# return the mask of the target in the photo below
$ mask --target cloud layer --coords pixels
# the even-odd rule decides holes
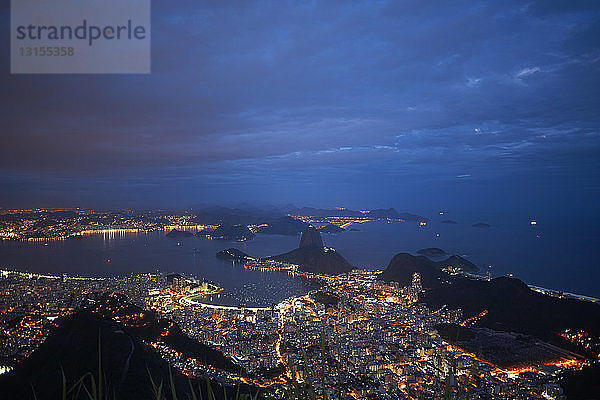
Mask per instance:
[[[363,203],[438,207],[437,191],[446,191],[450,205],[492,200],[507,191],[517,204],[529,207],[557,193],[572,193],[561,200],[574,207],[579,196],[599,197],[600,153],[598,98],[600,91],[600,6],[595,2],[459,2],[431,4],[420,1],[388,2],[241,2],[229,5],[182,1],[174,3],[153,2],[151,76],[9,75],[7,61],[0,68],[1,125],[0,178],[3,189],[0,202],[9,205],[34,199],[40,203],[137,204],[163,206],[207,200],[221,201],[235,196],[268,202]],[[9,12],[2,10],[2,51],[8,55]],[[552,201],[549,208],[565,205]]]

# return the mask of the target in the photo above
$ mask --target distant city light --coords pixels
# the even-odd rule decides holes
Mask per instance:
[[[0,375],[11,371],[12,369],[12,367],[8,366],[0,366]]]

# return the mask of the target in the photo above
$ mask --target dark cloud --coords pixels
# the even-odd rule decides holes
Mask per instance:
[[[495,192],[514,189],[516,197],[534,202],[559,188],[585,196],[598,196],[600,136],[597,95],[600,91],[600,8],[596,2],[438,2],[244,2],[224,4],[181,1],[176,3],[154,2],[152,28],[152,75],[9,75],[8,59],[0,66],[0,108],[2,192],[0,203],[13,204],[34,198],[41,203],[74,200],[89,203],[175,205],[175,200],[193,203],[195,198],[210,196],[216,201],[230,198],[231,192],[255,200],[268,195],[273,202],[289,202],[309,197],[318,202],[386,203],[400,196],[405,204],[425,204],[418,196],[459,185],[469,194],[496,186]],[[9,11],[3,7],[0,50],[8,55]],[[447,201],[464,202],[459,194],[452,194]]]

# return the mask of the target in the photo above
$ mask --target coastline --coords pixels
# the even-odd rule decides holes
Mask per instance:
[[[556,297],[562,299],[572,299],[600,304],[600,299],[590,296],[578,294],[573,293],[559,290],[546,288],[541,286],[528,284],[529,288],[535,291],[552,297]]]

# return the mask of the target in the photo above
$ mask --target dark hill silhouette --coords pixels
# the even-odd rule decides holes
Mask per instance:
[[[347,209],[321,209],[309,207],[303,207],[295,211],[296,215],[313,216],[319,217],[336,216],[359,216],[363,214],[359,211]]]
[[[239,373],[240,369],[221,353],[188,337],[174,324],[167,320],[158,319],[151,313],[142,312],[139,308],[125,302],[122,296],[104,296],[96,307],[82,310],[62,320],[41,346],[11,372],[0,377],[0,391],[3,399],[26,399],[33,398],[32,386],[38,399],[61,399],[62,383],[61,368],[67,380],[67,388],[71,387],[76,380],[88,373],[93,373],[98,380],[98,355],[101,348],[102,371],[107,383],[107,389],[114,392],[117,398],[130,399],[145,399],[154,398],[149,373],[155,382],[169,383],[169,366],[152,347],[144,343],[161,341],[174,349],[215,367]],[[187,377],[172,367],[171,371],[178,395],[183,398],[191,394]],[[194,381],[194,386],[201,385],[206,396],[205,380]],[[116,322],[115,317],[125,320],[130,317],[130,323]],[[224,390],[219,388],[216,392],[220,396]],[[87,398],[82,390],[80,399]],[[131,318],[136,315],[139,319],[132,322]]]
[[[255,235],[250,231],[246,225],[238,224],[239,225],[221,224],[214,231],[210,233],[210,236],[214,238],[226,240],[248,240],[253,239]]]
[[[399,212],[393,208],[387,209],[376,209],[369,211],[366,215],[371,218],[376,219],[401,219],[406,221],[428,222],[428,219],[419,215],[414,214],[405,212]]]
[[[525,335],[518,333],[511,333],[493,330],[486,327],[482,328],[471,328],[455,324],[439,324],[434,327],[443,339],[448,342],[477,355],[477,357],[491,362],[495,365],[507,369],[527,367],[533,364],[547,364],[561,360],[576,359],[583,360],[582,356],[556,346],[550,346],[546,343],[530,335]]]
[[[308,226],[308,224],[302,221],[289,216],[285,216],[271,221],[267,221],[267,225],[259,227],[258,231],[259,233],[268,234],[291,235],[296,235],[301,232],[305,230]]]
[[[314,247],[309,247],[299,248],[286,253],[268,258],[271,259],[299,265],[301,271],[316,273],[333,274],[339,274],[351,271],[354,267],[335,250],[322,247]]]
[[[569,344],[560,337],[559,333],[566,329],[584,330],[593,336],[600,336],[600,304],[571,299],[562,299],[545,295],[531,290],[527,284],[516,278],[501,277],[488,281],[466,278],[460,275],[451,276],[440,270],[452,257],[437,264],[423,256],[413,256],[407,253],[400,253],[393,258],[387,268],[378,278],[387,281],[395,281],[406,287],[411,284],[413,272],[420,272],[422,285],[426,289],[420,296],[420,301],[426,302],[432,309],[438,309],[445,305],[451,309],[462,309],[466,319],[475,316],[487,309],[487,314],[477,322],[476,326],[485,327],[499,331],[516,332],[531,335],[561,347],[582,353],[586,353],[584,349]],[[441,284],[444,280],[451,284]]]
[[[388,266],[377,278],[381,280],[398,282],[402,286],[407,286],[411,284],[413,273],[418,272],[421,274],[421,280],[423,287],[430,287],[439,286],[442,277],[442,273],[437,264],[424,256],[414,256],[408,253],[399,253],[393,257]]]
[[[435,262],[422,255],[418,256],[414,256],[408,253],[400,253],[393,257],[388,266],[378,278],[385,281],[392,281],[397,282],[403,286],[411,285],[413,273],[418,272],[421,274],[421,281],[424,287],[432,288],[440,286],[441,281],[449,279],[449,275],[440,270],[449,266],[461,269],[466,272],[474,272],[479,269],[469,261],[459,256],[454,255],[442,261]]]
[[[346,217],[362,217],[367,216],[373,219],[402,219],[406,221],[419,221],[428,222],[427,218],[414,214],[403,212],[399,212],[393,208],[385,209],[377,209],[371,210],[365,213],[361,211],[346,209],[320,209],[308,207],[303,207],[294,211],[296,215],[300,215],[318,217],[331,217],[335,216]]]
[[[268,259],[276,260],[299,265],[302,271],[315,273],[338,274],[348,272],[353,269],[352,265],[333,249],[324,247],[321,236],[318,230],[310,225],[304,232],[300,241],[299,248],[286,253],[270,257]]]
[[[484,310],[488,310],[488,314],[478,322],[476,326],[482,326],[497,330],[518,332],[536,336],[549,342],[565,346],[558,333],[568,328],[577,330],[582,329],[595,336],[600,335],[600,304],[570,299],[561,299],[545,295],[532,290],[518,278],[500,277],[489,281],[474,280],[462,278],[457,278],[452,285],[438,287],[423,293],[420,299],[434,308],[444,305],[454,309],[459,308],[463,309],[465,317],[477,315]]]
[[[426,222],[430,221],[429,220],[428,218],[418,215],[410,213],[404,212],[400,212],[402,213],[398,213],[399,218],[400,218],[406,221]]]
[[[319,229],[320,232],[325,233],[339,233],[345,231],[345,229],[333,224],[328,224]]]
[[[300,270],[305,272],[331,274],[338,274],[348,272],[352,270],[353,266],[332,248],[323,247],[322,239],[318,230],[312,226],[309,226],[302,235],[300,242],[300,247],[284,254],[268,257],[265,259],[280,261],[298,265]],[[230,248],[216,253],[217,258],[228,261],[245,262],[247,258],[252,258],[249,255],[235,248]]]
[[[565,394],[569,400],[585,400],[598,399],[600,391],[600,364],[594,364],[585,368],[581,371],[568,371],[560,382],[560,385],[565,389]]]
[[[248,254],[238,249],[234,248],[228,248],[217,253],[216,256],[219,259],[227,261],[243,262],[247,260],[245,259],[252,258]]]
[[[438,265],[442,268],[452,267],[455,268],[459,268],[463,271],[473,273],[479,271],[478,267],[470,261],[460,256],[456,255],[453,255],[448,258],[442,261],[438,262]]]
[[[120,325],[112,321],[99,319],[87,311],[64,320],[60,325],[47,339],[44,343],[10,373],[0,378],[0,391],[3,399],[33,399],[33,390],[38,399],[61,399],[62,386],[61,367],[64,371],[68,389],[79,378],[88,372],[93,373],[97,381],[98,371],[98,334],[101,339],[103,371],[110,386],[110,390],[115,390],[119,397],[135,399],[152,398],[152,390],[147,370],[157,379],[168,382],[168,365],[159,355],[149,349],[135,336],[125,332]],[[179,389],[184,387],[184,377],[174,370],[174,375]]]
[[[261,224],[266,221],[281,217],[285,215],[284,211],[277,208],[269,207],[264,207],[260,208],[248,206],[240,208],[233,208],[214,206],[202,206],[194,208],[193,212],[196,216],[189,221],[201,224],[208,224],[212,225],[225,224],[242,224],[244,225]]]
[[[312,247],[322,247],[323,245],[322,239],[320,233],[314,226],[310,225],[306,229],[303,233],[299,244],[299,248]]]
[[[228,358],[224,356],[222,352],[215,350],[208,346],[189,337],[181,331],[177,324],[167,319],[158,317],[155,313],[146,311],[128,302],[124,295],[114,294],[110,295],[104,295],[94,308],[94,313],[106,319],[112,319],[116,317],[122,320],[127,320],[131,316],[135,316],[135,323],[125,324],[125,328],[141,339],[147,342],[161,341],[183,354],[215,368],[235,373],[239,373],[241,369]]]
[[[365,215],[367,215],[371,218],[378,219],[385,219],[389,218],[392,219],[401,218],[399,213],[393,208],[388,208],[390,209],[375,209],[370,211]]]

